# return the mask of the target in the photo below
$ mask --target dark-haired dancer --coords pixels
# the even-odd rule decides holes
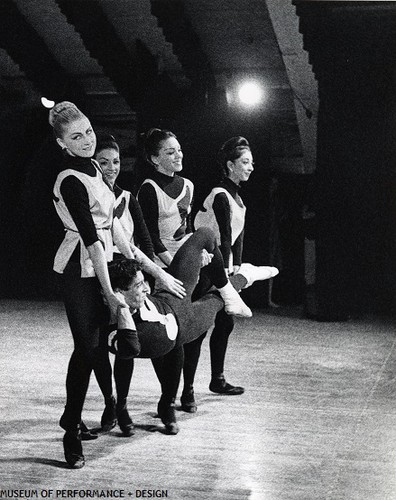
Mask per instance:
[[[174,134],[168,130],[156,129],[151,129],[146,134],[144,147],[147,164],[147,177],[142,184],[137,195],[153,243],[158,265],[165,267],[169,266],[174,255],[191,234],[192,230],[190,218],[194,187],[191,181],[178,175],[183,167],[182,161],[183,155],[180,144]]]
[[[154,128],[145,133],[144,154],[146,162],[147,176],[140,188],[137,195],[153,243],[158,265],[168,267],[177,251],[192,234],[191,215],[194,187],[191,181],[178,175],[183,167],[183,153],[179,142],[174,133],[168,130]],[[159,379],[163,379],[162,370],[163,358],[152,359],[153,366]],[[206,253],[201,257],[209,263],[211,257]],[[167,358],[166,363],[172,363]]]
[[[150,235],[145,222],[142,211],[138,202],[134,195],[130,192],[119,187],[116,182],[121,169],[120,151],[119,146],[115,139],[111,134],[99,136],[95,153],[95,157],[102,169],[104,177],[114,190],[115,200],[113,215],[119,220],[127,240],[133,244],[138,246],[147,257],[154,262],[154,251]],[[128,414],[126,398],[125,399],[118,397],[115,412],[117,419],[117,423],[125,436],[131,436],[134,432],[133,423]],[[130,364],[125,365],[121,359],[117,356],[114,363],[114,376],[117,394],[121,393],[124,382],[124,380],[130,378]],[[118,248],[114,245],[113,252],[113,259],[115,260],[123,257]]]
[[[246,208],[239,194],[240,184],[247,181],[253,171],[253,158],[250,146],[246,139],[240,136],[231,138],[222,145],[219,152],[219,162],[222,172],[223,179],[217,186],[213,188],[195,217],[194,224],[195,228],[208,227],[213,230],[224,260],[227,274],[236,274],[240,268],[242,261],[243,240]],[[210,338],[211,378],[209,389],[213,392],[226,395],[241,395],[244,391],[244,387],[234,386],[227,382],[224,376],[224,365],[229,336],[234,328],[234,318],[222,310],[216,316],[215,325]],[[184,386],[181,398],[182,410],[193,413],[197,408],[194,396],[193,384],[202,342],[205,334],[193,343],[185,346]],[[198,294],[206,289],[205,276],[203,275],[197,288]],[[267,279],[277,274],[277,268],[267,267],[268,273]]]
[[[101,167],[103,172],[104,177],[112,187],[116,198],[114,206],[114,217],[119,219],[127,240],[138,246],[142,251],[146,255],[152,260],[154,260],[154,251],[150,235],[146,225],[140,205],[134,195],[130,192],[119,187],[116,182],[120,172],[121,164],[119,146],[114,137],[110,135],[99,136],[95,153],[95,158]],[[119,250],[115,246],[114,253],[119,254]]]

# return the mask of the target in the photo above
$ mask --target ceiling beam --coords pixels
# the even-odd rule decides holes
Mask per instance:
[[[208,58],[202,47],[200,40],[191,23],[186,15],[183,1],[177,0],[170,2],[165,2],[161,0],[151,0],[151,13],[158,18],[158,24],[162,29],[166,40],[172,44],[174,52],[178,58],[184,70],[186,75],[191,81],[193,86],[202,89],[209,90],[216,87],[215,77]]]
[[[0,47],[4,49],[39,92],[57,101],[67,96],[79,101],[84,92],[81,86],[69,75],[65,71],[51,54],[43,40],[32,27],[18,9],[13,0],[1,0],[0,5]]]
[[[120,39],[112,25],[109,21],[100,4],[97,0],[56,0],[61,10],[68,20],[80,34],[87,49],[92,57],[96,59],[103,69],[104,74],[111,79],[116,89],[124,98],[128,104],[133,110],[137,110],[147,82],[156,77],[157,73],[156,60],[140,40],[136,40],[133,47],[126,47]]]

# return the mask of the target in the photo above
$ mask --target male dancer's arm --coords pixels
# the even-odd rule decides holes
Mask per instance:
[[[135,323],[133,319],[132,312],[126,303],[124,298],[121,293],[116,292],[117,296],[123,304],[117,308],[117,313],[116,317],[112,317],[111,323],[117,325],[117,355],[122,359],[130,359],[138,356],[141,350],[141,347]]]

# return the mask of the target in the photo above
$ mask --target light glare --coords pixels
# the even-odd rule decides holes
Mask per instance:
[[[262,95],[263,93],[261,87],[257,83],[253,82],[247,82],[242,84],[238,92],[238,96],[241,102],[246,105],[255,105],[259,103],[262,99]]]

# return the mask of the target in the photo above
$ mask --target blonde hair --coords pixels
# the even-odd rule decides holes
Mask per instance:
[[[74,103],[67,101],[63,101],[58,103],[50,110],[49,115],[49,124],[53,127],[55,136],[59,138],[62,138],[64,134],[65,128],[67,125],[75,121],[85,118],[85,116],[77,107]]]

